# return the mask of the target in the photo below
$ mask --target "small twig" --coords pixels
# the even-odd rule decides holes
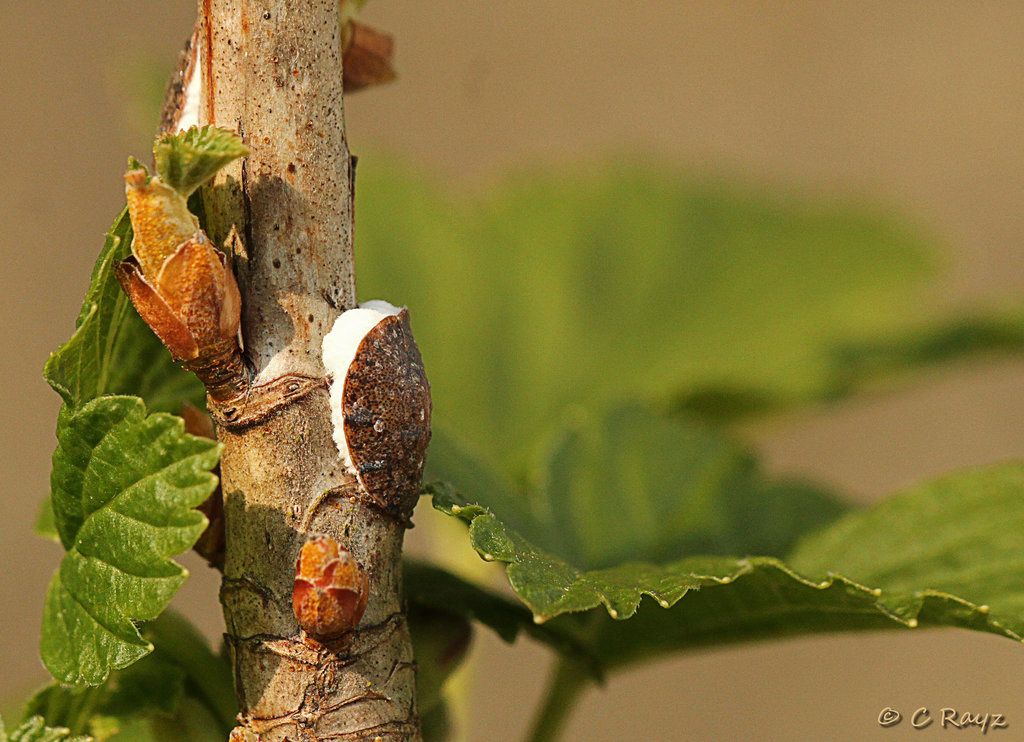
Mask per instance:
[[[526,742],[551,742],[559,737],[580,694],[589,681],[586,675],[567,658],[559,654],[543,695],[543,700],[533,721]]]

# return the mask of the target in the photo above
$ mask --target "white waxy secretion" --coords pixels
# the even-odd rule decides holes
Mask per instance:
[[[170,133],[179,133],[200,125],[200,106],[202,91],[202,76],[201,71],[202,59],[198,33],[193,36],[189,50],[191,57],[186,67],[183,83],[182,97],[179,104],[180,108],[175,130]]]
[[[333,429],[333,437],[345,468],[355,471],[344,430],[344,415],[343,408],[344,386],[348,371],[365,336],[387,316],[398,315],[403,309],[381,300],[372,300],[363,303],[357,308],[343,312],[336,320],[331,330],[324,338],[322,344],[322,361],[332,380],[330,386],[330,400]]]

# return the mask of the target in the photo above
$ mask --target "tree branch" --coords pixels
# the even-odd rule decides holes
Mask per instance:
[[[400,561],[405,522],[376,506],[355,474],[344,466],[335,443],[321,350],[322,339],[342,311],[356,306],[352,249],[352,168],[344,130],[338,0],[200,0],[200,29],[196,42],[203,85],[199,119],[241,133],[251,155],[227,169],[203,195],[211,239],[231,249],[243,301],[242,333],[253,376],[247,393],[225,405],[210,404],[224,449],[221,465],[226,524],[226,559],[222,596],[241,712],[237,738],[273,742],[288,740],[419,740],[414,694],[415,666],[400,597]],[[325,645],[300,633],[291,602],[296,560],[304,543],[313,535],[330,536],[351,554],[369,578],[369,601],[358,630]]]

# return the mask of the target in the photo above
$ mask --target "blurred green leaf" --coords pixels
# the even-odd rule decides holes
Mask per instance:
[[[784,555],[801,534],[835,519],[846,507],[822,488],[803,481],[765,477],[748,451],[708,426],[655,414],[640,405],[625,404],[598,418],[577,410],[549,441],[524,490],[509,486],[483,458],[441,430],[435,432],[428,455],[426,479],[450,483],[462,497],[493,509],[509,527],[528,535],[534,546],[557,554],[584,570],[602,569],[628,560],[661,563],[695,554]]]
[[[183,694],[184,672],[181,668],[159,657],[153,653],[123,671],[113,671],[102,686],[64,686],[53,684],[43,689],[30,699],[26,711],[26,715],[40,715],[51,725],[58,725],[88,734],[96,742],[105,742],[118,734],[120,730],[134,720],[147,718],[156,713],[171,714],[177,707]]]
[[[486,198],[474,199],[449,193],[435,183],[363,159],[360,166],[358,259],[362,298],[387,297],[407,304],[431,379],[438,422],[473,441],[508,472],[515,469],[529,445],[569,403],[591,407],[633,396],[666,401],[685,390],[728,388],[764,390],[785,400],[817,398],[831,387],[832,350],[851,343],[873,341],[920,324],[922,288],[933,273],[929,240],[889,215],[859,204],[841,205],[699,181],[662,166],[620,161],[597,167],[525,172],[502,183]]]
[[[339,16],[342,22],[357,16],[364,8],[367,0],[340,0]]]
[[[89,742],[88,738],[79,736],[69,737],[68,729],[46,727],[41,717],[32,717],[11,732],[7,732],[1,717],[0,720],[0,742]]]
[[[467,653],[472,635],[472,629],[466,617],[450,610],[439,610],[412,603],[408,607],[408,619],[417,666],[416,687],[417,711],[422,714],[429,713],[444,703],[443,688],[450,675],[461,665]]]
[[[443,742],[451,738],[452,726],[447,703],[442,701],[426,712],[420,712],[420,722],[423,742]]]
[[[410,623],[415,643],[419,631],[416,625],[418,615],[447,614],[461,620],[475,621],[491,629],[504,641],[512,644],[522,632],[571,659],[596,679],[601,678],[601,669],[584,643],[571,634],[552,630],[549,626],[535,623],[531,612],[522,605],[483,587],[469,582],[438,567],[416,561],[405,561],[404,566],[404,595],[410,607]],[[445,632],[443,623],[436,622],[437,634],[447,634],[449,643],[456,643],[462,630],[459,621],[453,621]],[[427,692],[435,694],[441,685],[436,685]],[[418,647],[416,653],[418,663],[422,664]],[[419,675],[417,681],[422,686],[424,681]],[[448,678],[446,673],[441,679],[442,683]],[[448,674],[456,668],[451,666]]]
[[[1019,313],[1002,313],[961,317],[922,328],[893,340],[878,340],[853,343],[838,348],[833,354],[832,388],[826,394],[835,399],[850,395],[869,383],[900,376],[908,370],[925,368],[972,355],[1008,353],[1020,352],[1024,345],[1024,317]]]
[[[196,699],[186,696],[182,701],[177,713],[169,717],[155,717],[151,720],[152,738],[155,742],[177,742],[184,740],[191,742],[224,742],[227,733],[219,725],[218,720],[211,712],[209,708]],[[116,738],[113,742],[119,742]]]
[[[173,611],[165,611],[157,620],[147,625],[145,634],[154,645],[157,657],[180,667],[185,673],[185,697],[202,705],[206,708],[222,738],[226,737],[235,725],[238,708],[231,668],[224,659],[213,652],[204,638],[186,619]]]
[[[849,343],[832,349],[824,384],[818,396],[818,401],[835,402],[883,384],[898,381],[910,373],[969,357],[975,358],[987,355],[1018,353],[1024,348],[1024,314],[1009,312],[994,312],[988,315],[977,315],[936,321],[932,324],[903,333],[891,339]],[[719,423],[731,422],[744,418],[783,411],[796,400],[787,399],[775,390],[721,386],[689,390],[678,396],[673,406],[681,412]]]
[[[51,497],[57,530],[67,552],[49,587],[44,613],[41,652],[44,663],[59,682],[99,684],[111,669],[122,669],[146,654],[153,648],[139,633],[133,621],[156,619],[188,573],[169,558],[190,549],[207,523],[204,515],[193,509],[210,495],[218,481],[209,471],[216,463],[220,448],[216,442],[185,434],[182,419],[160,412],[147,416],[143,401],[132,397],[100,397],[72,411],[63,406],[58,423],[58,448],[54,454]]]
[[[53,507],[51,501],[47,498],[40,509],[33,527],[35,533],[39,536],[60,543],[60,537],[57,531]]]

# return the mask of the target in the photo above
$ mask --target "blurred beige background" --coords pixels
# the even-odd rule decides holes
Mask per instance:
[[[948,279],[938,300],[959,302],[1024,293],[1024,6],[1017,2],[879,2],[647,0],[641,3],[559,0],[408,2],[373,0],[364,18],[397,36],[399,82],[353,97],[346,108],[353,150],[397,151],[471,189],[522,158],[556,163],[623,148],[660,152],[684,165],[754,175],[811,189],[850,190],[895,203],[950,243]],[[0,698],[23,692],[46,679],[35,653],[42,597],[59,550],[31,535],[31,522],[46,491],[57,399],[39,376],[46,355],[69,335],[103,233],[123,200],[119,182],[127,154],[147,152],[150,136],[127,90],[152,69],[170,65],[193,20],[190,0],[42,2],[2,0],[0,18],[0,127],[5,143],[0,157],[4,381],[2,439],[3,569],[0,573]],[[879,728],[875,719],[885,705],[909,713],[919,706],[1005,714],[1011,727],[990,733],[1000,740],[1024,738],[1024,648],[990,636],[934,631],[790,641],[663,661],[612,679],[605,691],[588,695],[572,721],[567,739],[806,740],[924,739],[943,734],[941,729]],[[1024,455],[1024,362],[995,363],[926,377],[913,389],[870,398],[753,433],[766,445],[773,469],[815,474],[865,500],[946,469]],[[526,643],[511,649],[482,633],[476,645],[488,674],[475,686],[472,740],[517,740],[543,684],[547,655]],[[176,601],[213,636],[220,632],[215,578],[197,560],[187,560],[195,575]]]

